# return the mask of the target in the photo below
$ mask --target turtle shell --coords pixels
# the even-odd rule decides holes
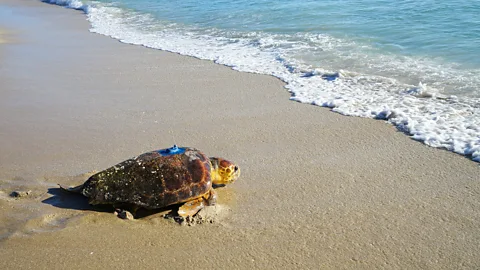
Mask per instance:
[[[170,205],[187,201],[197,197],[201,196],[211,189],[211,165],[208,157],[196,149],[192,148],[179,148],[174,145],[174,148],[164,149],[145,153],[136,157],[129,159],[92,176],[84,183],[82,194],[89,198],[89,204],[131,204],[150,209],[161,208]]]

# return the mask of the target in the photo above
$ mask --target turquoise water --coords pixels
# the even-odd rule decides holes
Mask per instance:
[[[357,0],[339,1],[252,1],[248,0],[238,1],[154,1],[150,0],[124,1],[100,1],[107,3],[116,3],[121,6],[152,14],[158,19],[204,28],[215,28],[233,31],[250,32],[255,31],[284,34],[307,33],[327,34],[340,38],[345,38],[376,47],[384,51],[408,55],[415,55],[435,58],[440,57],[462,65],[480,67],[480,27],[480,1],[385,1],[379,0],[361,1]]]
[[[453,0],[449,1],[408,1],[360,0],[290,1],[282,0],[198,1],[122,0],[112,1],[44,0],[48,2],[83,10],[91,24],[91,31],[118,39],[124,42],[179,53],[213,61],[240,71],[272,75],[284,81],[294,100],[305,103],[328,107],[341,114],[386,120],[413,138],[431,146],[445,148],[480,161],[480,57],[480,1]]]
[[[113,1],[82,1],[91,5],[123,8],[123,13],[117,11],[115,15],[124,17],[130,25],[137,25],[141,29],[149,29],[151,33],[168,29],[189,36],[211,35],[215,38],[223,37],[232,39],[250,37],[252,42],[266,37],[280,39],[264,46],[277,46],[282,57],[316,68],[320,68],[336,72],[341,69],[356,72],[393,78],[409,84],[417,85],[421,82],[435,87],[436,91],[444,94],[465,95],[471,97],[480,97],[479,85],[480,79],[471,77],[479,75],[480,61],[480,17],[475,15],[480,11],[480,1],[391,1],[375,0],[365,1],[355,0],[333,1],[288,1],[284,0],[270,1],[261,0],[257,1],[244,0],[238,1],[192,1],[127,0]],[[318,34],[323,39],[328,38],[331,40],[314,40]],[[284,47],[297,45],[297,50]],[[382,63],[386,61],[395,62],[390,65]],[[55,1],[59,2],[79,2],[77,1]],[[440,64],[444,69],[436,69]]]

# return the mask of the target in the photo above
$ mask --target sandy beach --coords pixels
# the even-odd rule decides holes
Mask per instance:
[[[2,43],[6,43],[5,35],[6,35],[5,31],[1,29],[0,30],[0,44]]]
[[[212,62],[127,44],[88,31],[89,25],[82,12],[31,0],[0,0],[0,44],[3,29],[14,34],[15,42],[0,45],[0,269],[164,269],[196,268],[204,269],[480,269],[480,166],[468,158],[416,142],[383,121],[342,116],[320,107],[293,102],[281,81],[273,77],[239,72]],[[122,220],[107,211],[97,211],[88,205],[86,199],[60,193],[56,184],[75,185],[84,182],[93,171],[99,171],[143,152],[169,147],[174,144],[196,147],[211,156],[221,156],[237,162],[242,170],[242,177],[232,185],[217,189],[219,198],[214,223],[182,226],[157,214],[130,221]],[[29,191],[26,196],[15,198],[9,195],[16,190]]]
[[[7,35],[10,34],[4,29],[0,28],[0,44],[9,42],[10,41],[8,37],[7,39]]]

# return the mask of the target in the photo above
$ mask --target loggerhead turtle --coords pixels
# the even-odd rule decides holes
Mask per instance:
[[[70,192],[79,193],[89,198],[89,203],[93,205],[104,204],[116,206],[131,206],[134,211],[139,208],[154,209],[162,208],[170,205],[183,203],[178,212],[179,216],[186,218],[194,215],[207,205],[215,205],[217,197],[212,185],[223,185],[232,183],[240,176],[240,170],[238,166],[231,162],[222,158],[208,157],[197,149],[186,147],[179,147],[175,145],[170,148],[145,153],[122,162],[92,176],[84,184],[70,188],[59,187]]]

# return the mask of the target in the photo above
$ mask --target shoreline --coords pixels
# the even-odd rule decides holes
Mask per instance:
[[[0,1],[0,8],[7,6],[17,11],[11,19],[25,22],[18,26],[21,43],[2,46],[4,60],[0,67],[0,79],[5,84],[0,96],[0,185],[0,221],[12,235],[0,241],[1,268],[61,268],[67,265],[75,269],[106,268],[115,266],[150,268],[154,267],[245,268],[265,269],[295,267],[300,268],[357,268],[426,269],[453,268],[474,269],[480,267],[477,255],[480,251],[480,189],[478,164],[460,155],[426,146],[409,138],[382,121],[340,115],[323,108],[290,101],[283,82],[270,76],[239,72],[208,61],[128,44],[88,32],[88,23],[80,12],[35,1]],[[92,211],[81,198],[71,199],[54,193],[55,184],[75,185],[82,182],[92,170],[101,170],[132,156],[151,150],[168,147],[174,144],[199,148],[211,156],[222,156],[237,162],[242,169],[242,177],[231,186],[219,189],[219,219],[214,223],[189,227],[179,226],[156,215],[130,222],[118,219],[111,213]],[[32,197],[12,199],[7,196],[9,191],[20,186],[32,190]],[[9,224],[15,215],[29,221]]]
[[[365,74],[360,76],[343,74],[342,69],[331,74],[301,65],[288,66],[279,62],[271,65],[266,62],[278,62],[271,56],[262,56],[264,50],[252,48],[256,53],[247,53],[237,59],[234,54],[226,52],[247,49],[240,45],[231,47],[227,44],[219,46],[202,43],[202,39],[177,38],[176,31],[164,33],[154,37],[140,33],[136,30],[116,21],[110,21],[108,6],[105,9],[74,1],[67,1],[64,5],[69,8],[80,10],[86,13],[90,24],[90,31],[111,37],[127,44],[133,44],[213,61],[240,71],[274,76],[286,83],[286,87],[292,95],[290,99],[304,103],[327,107],[340,114],[385,120],[411,138],[433,147],[450,150],[478,162],[480,146],[475,131],[479,131],[479,111],[475,109],[479,100],[462,96],[449,95],[439,89],[430,86],[440,84],[449,85],[453,80],[444,81],[438,77],[433,81],[424,81],[412,74],[399,76],[411,82],[404,84],[394,78],[386,85],[383,77],[374,75],[369,79],[364,78],[372,76]],[[447,72],[443,78],[454,77],[459,81],[466,81],[477,76],[461,76],[458,69],[455,73],[447,70],[429,71],[432,75]],[[334,83],[325,83],[324,76],[336,78]],[[394,61],[389,68],[395,69],[403,64]],[[193,41],[195,46],[182,45]],[[160,38],[165,34],[171,38]],[[307,75],[308,79],[303,79],[303,73]],[[365,83],[358,83],[357,80],[362,81],[366,79]],[[251,64],[259,61],[264,64]],[[477,85],[474,81],[467,84]],[[228,39],[228,35],[219,37]],[[289,62],[289,56],[284,60]],[[378,87],[381,91],[373,90]],[[391,62],[382,60],[383,63]],[[182,27],[178,31],[183,32]]]

